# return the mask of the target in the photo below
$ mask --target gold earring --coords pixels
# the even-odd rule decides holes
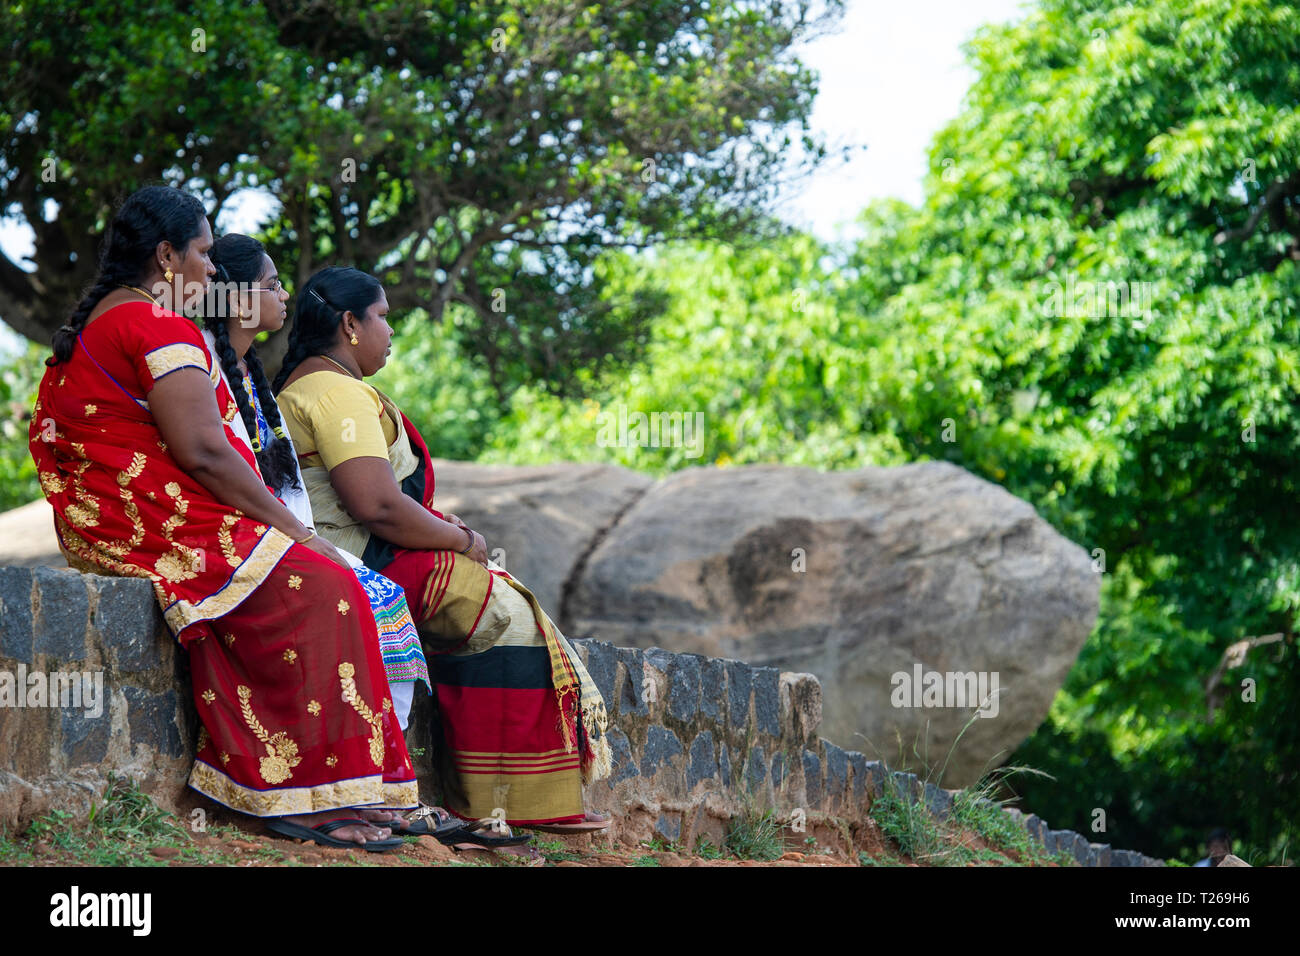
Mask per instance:
[[[174,277],[174,273],[170,268],[166,268],[164,274],[165,280],[169,283],[173,282]]]
[[[355,335],[356,334],[352,334],[350,340],[351,345],[355,346],[359,344],[359,341]]]

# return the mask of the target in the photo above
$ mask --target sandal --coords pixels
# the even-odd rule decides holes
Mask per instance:
[[[561,834],[584,833],[598,832],[608,829],[612,823],[609,815],[596,812],[586,812],[584,822],[569,824],[520,824],[521,828],[531,829],[539,832]]]
[[[267,828],[280,835],[298,839],[309,840],[323,846],[346,849],[364,849],[370,852],[382,852],[403,846],[405,841],[399,838],[366,841],[365,844],[329,836],[334,831],[350,825],[374,826],[371,822],[356,818],[346,818],[327,821],[314,827],[309,827],[279,819],[267,820]]]
[[[418,836],[430,836],[440,839],[445,836],[455,833],[465,828],[466,823],[453,817],[447,810],[422,804],[410,817],[403,817],[399,814],[392,831],[396,834]],[[431,828],[427,818],[433,816],[438,822]]]
[[[520,835],[492,836],[479,832],[484,826],[483,821],[470,821],[461,828],[439,839],[446,845],[468,844],[478,848],[493,849],[502,847],[524,846],[532,841],[532,835]]]

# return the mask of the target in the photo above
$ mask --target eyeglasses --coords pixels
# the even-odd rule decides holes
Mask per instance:
[[[269,292],[276,293],[280,292],[283,287],[278,277],[271,280],[271,285],[267,287],[253,286],[248,287],[249,291]]]

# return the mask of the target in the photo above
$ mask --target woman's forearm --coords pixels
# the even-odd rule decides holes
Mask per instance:
[[[251,518],[274,527],[295,539],[302,539],[310,532],[284,505],[269,492],[258,476],[232,446],[228,445],[192,465],[188,472],[222,503],[239,510]]]
[[[463,551],[470,542],[469,535],[458,526],[438,518],[413,499],[402,494],[377,504],[373,515],[368,515],[362,524],[373,534],[401,548]]]

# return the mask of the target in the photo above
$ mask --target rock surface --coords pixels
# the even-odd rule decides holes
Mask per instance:
[[[950,758],[943,781],[948,787],[972,784],[988,761],[994,767],[1040,724],[1096,619],[1100,581],[1086,553],[1040,519],[1029,504],[948,462],[826,473],[783,465],[692,469],[675,473],[651,487],[596,546],[567,607],[571,636],[742,660],[818,676],[824,697],[823,736],[841,745],[895,760],[899,734],[907,757],[915,749],[940,765],[974,707],[893,707],[891,675],[900,671],[985,672],[998,675],[997,715],[975,720]]]

